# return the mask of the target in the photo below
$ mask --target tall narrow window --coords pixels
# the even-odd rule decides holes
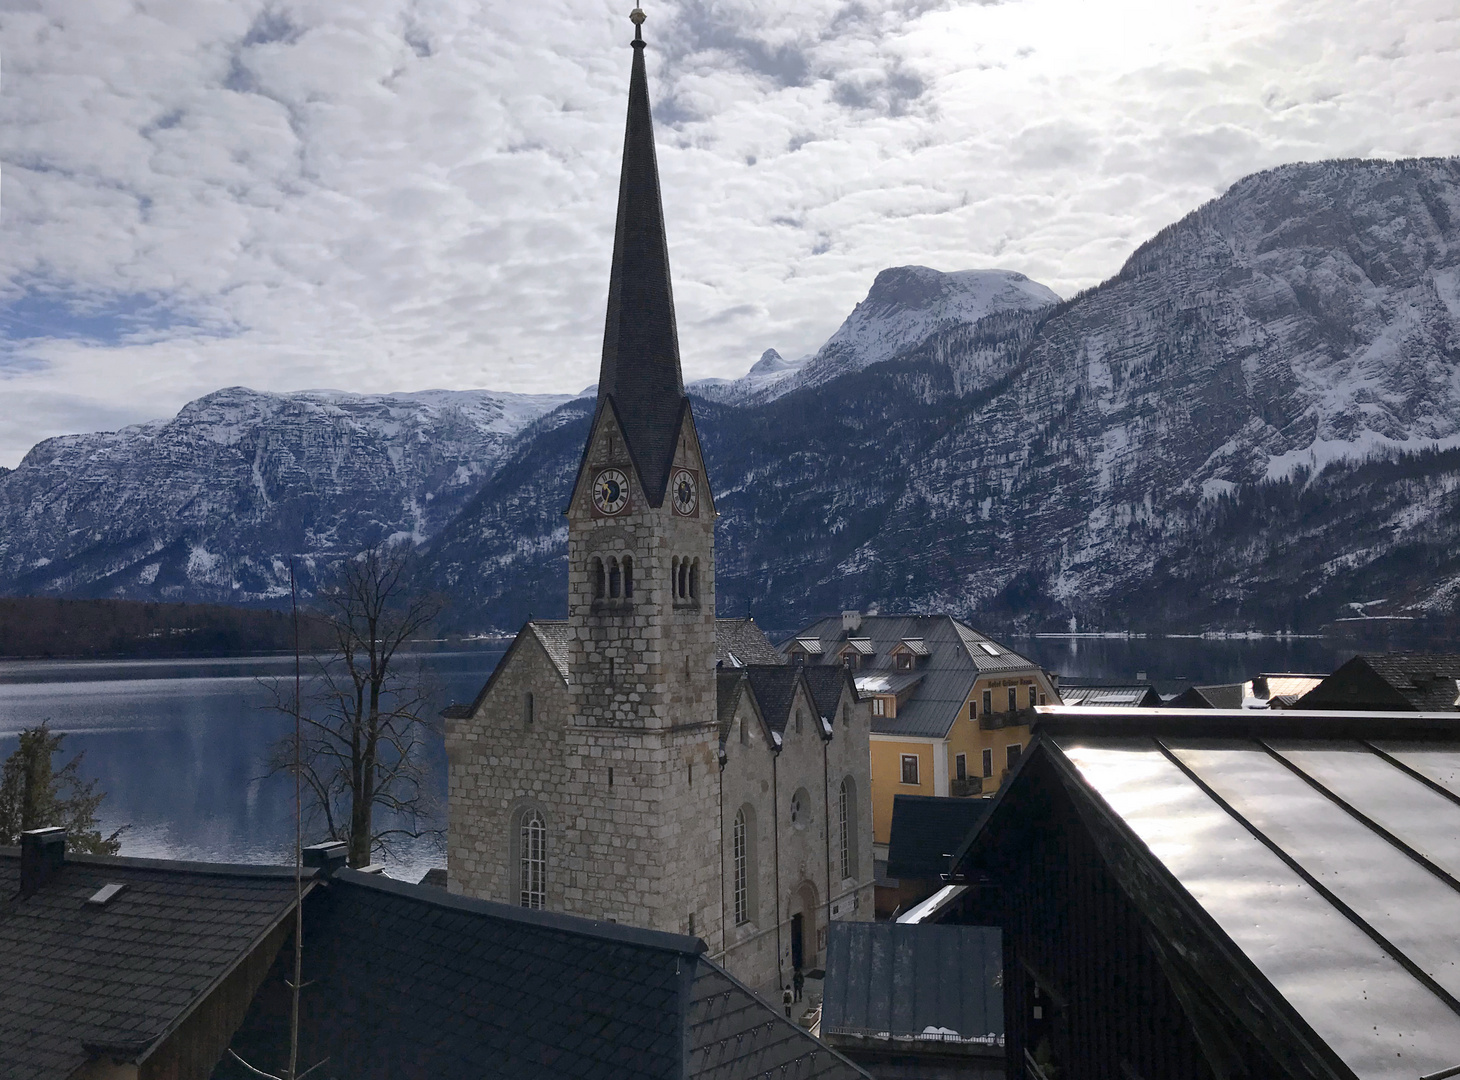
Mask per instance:
[[[839,788],[839,845],[841,878],[845,879],[853,876],[851,858],[851,799],[847,780],[843,780]]]
[[[967,773],[966,754],[960,753],[956,755],[955,764],[955,778],[960,781],[967,780]]]
[[[604,598],[606,593],[606,577],[603,563],[600,558],[596,557],[592,560],[592,572],[594,584],[594,596],[598,599]]]
[[[993,712],[992,699],[992,690],[983,690],[982,710],[985,716],[989,716]]]
[[[677,598],[679,594],[678,589],[678,584],[680,561],[678,557],[673,557],[671,561],[670,590],[669,590],[671,598]]]
[[[1021,744],[1009,744],[1006,748],[1007,768],[1012,770],[1020,759],[1022,748]]]
[[[1028,688],[1028,704],[1030,708],[1034,708],[1037,703],[1037,687],[1031,684]]]
[[[1018,707],[1017,700],[1017,687],[1009,687],[1007,692],[1008,702],[1008,712],[1016,712]]]
[[[622,564],[623,586],[623,596],[627,599],[632,599],[634,590],[633,571],[633,561],[631,557],[625,556]]]
[[[992,777],[993,773],[993,750],[991,748],[982,750],[982,776],[986,778]]]
[[[679,598],[683,599],[687,598],[688,590],[689,560],[684,559],[679,562],[678,580],[677,584]]]
[[[736,815],[733,825],[732,837],[734,892],[734,914],[736,926],[749,922],[748,902],[747,825],[745,812],[743,808]]]
[[[542,909],[545,905],[546,849],[546,824],[537,809],[528,809],[523,815],[520,833],[520,907]]]
[[[533,693],[531,691],[524,693],[523,702],[523,717],[525,725],[531,725],[535,718],[535,701]]]
[[[699,566],[699,559],[694,559],[690,566],[688,585],[688,596],[692,599],[697,599],[699,594],[698,582]]]
[[[970,701],[968,707],[968,719],[971,721],[976,721],[977,717],[977,707],[975,702]]]
[[[919,785],[919,760],[917,755],[902,754],[901,759],[901,783],[908,785]]]
[[[608,572],[608,593],[610,598],[616,598],[620,597],[621,581],[621,572],[617,558],[610,558]]]

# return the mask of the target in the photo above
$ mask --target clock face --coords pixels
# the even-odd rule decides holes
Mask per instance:
[[[697,506],[697,487],[694,475],[686,470],[681,469],[675,471],[671,479],[671,488],[675,512],[683,516],[693,515]]]
[[[622,511],[627,504],[629,491],[628,478],[618,469],[606,469],[598,474],[594,482],[593,493],[593,502],[596,509],[607,515],[615,515]]]

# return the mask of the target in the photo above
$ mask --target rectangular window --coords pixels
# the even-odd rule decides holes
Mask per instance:
[[[982,752],[982,776],[989,779],[993,774],[993,753],[992,749],[984,749]]]
[[[1028,689],[1028,704],[1031,709],[1037,705],[1037,687],[1034,685],[1030,685]]]
[[[955,772],[957,780],[962,781],[967,779],[967,775],[966,754],[960,753],[956,755],[955,764]]]
[[[1017,699],[1017,687],[1009,687],[1007,692],[1008,702],[1008,712],[1016,712],[1018,708]]]
[[[983,691],[982,709],[985,716],[989,715],[993,712],[992,697],[992,691],[987,689]]]
[[[1006,752],[1008,769],[1013,769],[1019,761],[1022,750],[1021,744],[1016,744],[1007,745]]]
[[[895,665],[898,670],[908,670],[912,668],[913,664],[913,656],[909,653],[899,653],[895,658]]]
[[[977,707],[975,701],[970,701],[968,705],[968,719],[971,721],[976,721],[977,717]]]
[[[748,884],[747,819],[743,809],[735,816],[732,832],[733,886],[733,900],[735,923],[740,926],[749,921]]]
[[[1047,705],[1047,700],[1046,695],[1040,692],[1039,697],[1039,705]]]
[[[886,706],[885,699],[881,697],[874,697],[872,700],[872,712],[874,717],[882,717],[886,715]]]
[[[901,783],[908,785],[919,785],[919,757],[914,754],[903,754],[901,758]]]

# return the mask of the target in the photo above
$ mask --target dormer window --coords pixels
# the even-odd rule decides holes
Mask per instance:
[[[851,670],[855,671],[860,669],[865,662],[875,655],[875,649],[870,639],[864,638],[849,638],[839,654],[844,664]]]
[[[894,657],[894,661],[895,669],[901,671],[911,671],[914,665],[914,657],[910,652],[900,651]]]

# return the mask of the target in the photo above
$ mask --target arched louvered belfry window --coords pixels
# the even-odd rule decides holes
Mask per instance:
[[[634,594],[633,563],[632,557],[625,556],[622,564],[623,586],[623,596],[627,599],[631,599]]]
[[[616,558],[610,558],[608,564],[608,594],[610,599],[615,599],[620,596],[621,584],[621,573],[619,563]]]
[[[520,907],[540,909],[545,908],[546,878],[546,829],[545,822],[540,812],[533,807],[524,812],[521,820],[519,868],[520,880]]]
[[[602,559],[594,556],[591,566],[591,570],[595,599],[604,599],[606,592],[606,578],[604,565]]]
[[[688,587],[688,597],[692,599],[697,599],[699,594],[698,578],[699,574],[699,559],[697,558],[691,562],[689,574]]]
[[[680,599],[686,599],[688,594],[689,559],[681,559],[679,562],[677,590],[677,594]]]

